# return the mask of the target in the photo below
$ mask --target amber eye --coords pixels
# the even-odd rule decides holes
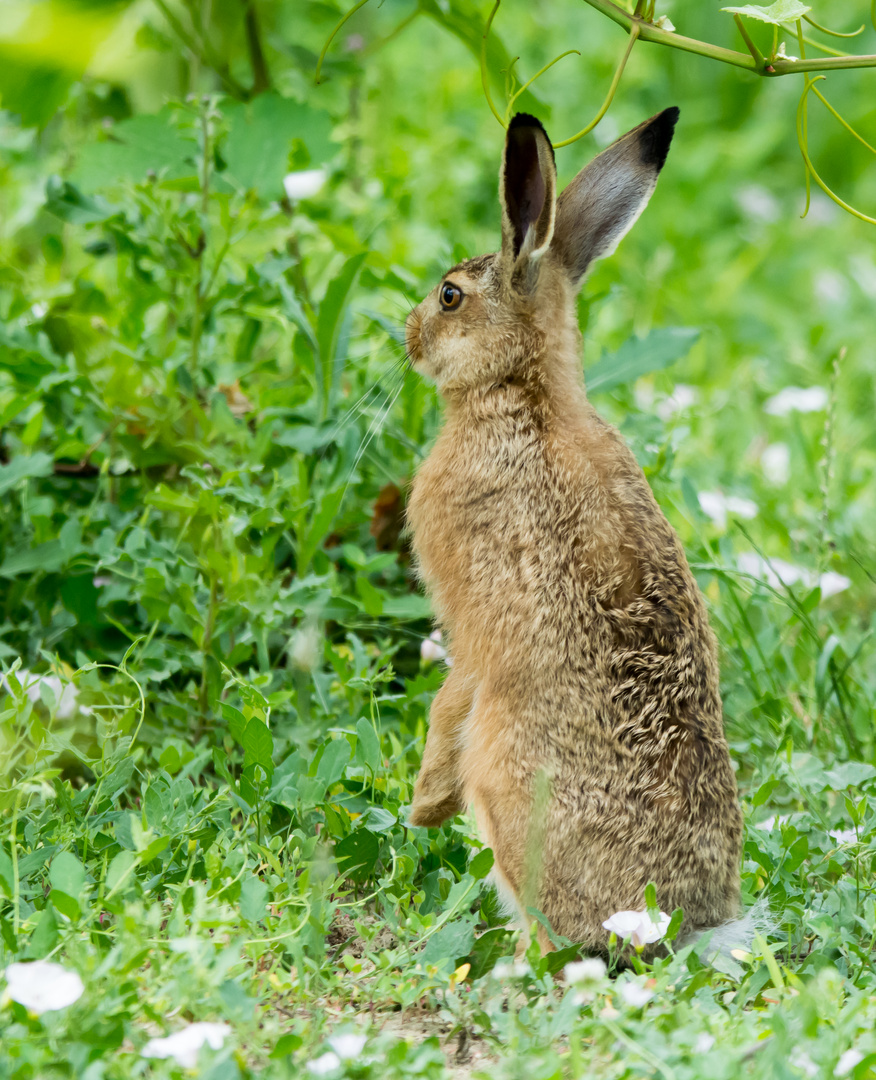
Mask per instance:
[[[441,287],[439,295],[441,305],[444,310],[452,310],[458,307],[463,297],[462,289],[446,281]]]

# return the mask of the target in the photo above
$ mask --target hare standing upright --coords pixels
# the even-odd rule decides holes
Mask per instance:
[[[453,657],[453,667],[432,705],[428,737],[410,819],[416,825],[436,825],[471,803],[484,839],[494,851],[496,884],[522,911],[533,904],[547,916],[554,930],[594,950],[605,950],[609,936],[601,922],[620,909],[643,910],[645,886],[653,879],[662,909],[684,908],[686,932],[714,927],[738,916],[741,818],[722,720],[715,641],[682,548],[623,438],[589,405],[583,384],[575,296],[591,261],[612,252],[648,202],[666,157],[679,111],[672,107],[640,125],[600,154],[557,196],[552,144],[536,118],[517,114],[508,128],[500,178],[502,241],[500,253],[470,259],[450,269],[407,319],[407,347],[414,368],[435,381],[446,404],[446,423],[414,483],[408,514],[420,568]]]

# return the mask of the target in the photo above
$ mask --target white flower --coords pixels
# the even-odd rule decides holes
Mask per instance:
[[[30,962],[14,963],[8,966],[4,972],[10,997],[31,1012],[40,1015],[45,1012],[63,1009],[75,1003],[84,991],[82,980],[76,972],[68,970],[58,963],[39,960]]]
[[[839,1078],[845,1076],[850,1072],[863,1060],[865,1054],[854,1048],[850,1048],[841,1055],[833,1073],[834,1076]]]
[[[769,831],[776,827],[788,822],[791,818],[791,814],[786,814],[782,815],[774,815],[756,824],[755,827],[761,829]]]
[[[786,443],[778,442],[768,445],[761,454],[760,461],[764,475],[770,483],[780,486],[785,485],[790,477],[790,449]]]
[[[338,1057],[342,1060],[349,1060],[357,1057],[361,1054],[366,1042],[366,1035],[347,1033],[330,1037],[328,1042]]]
[[[737,557],[737,564],[740,570],[765,582],[775,588],[785,585],[791,585],[801,582],[811,588],[817,583],[824,599],[844,591],[851,585],[851,580],[843,575],[830,571],[818,576],[805,568],[776,558],[768,560],[753,552],[742,552]]]
[[[827,834],[838,844],[854,844],[858,842],[858,837],[855,829],[845,829],[841,830],[831,831]]]
[[[302,671],[312,671],[317,665],[321,656],[323,640],[317,627],[311,623],[307,623],[299,628],[294,634],[289,647],[289,657],[295,667]]]
[[[772,223],[780,218],[782,211],[781,205],[772,192],[762,185],[758,184],[750,184],[743,187],[736,193],[735,200],[742,213],[751,220],[762,223]]]
[[[705,514],[710,518],[722,529],[726,527],[728,513],[747,520],[753,519],[757,515],[758,507],[753,501],[732,495],[726,497],[722,492],[699,492],[699,499],[700,505]]]
[[[422,660],[427,663],[438,662],[447,658],[447,653],[442,644],[442,635],[440,630],[435,630],[428,639],[424,639],[421,643],[420,651]]]
[[[570,984],[597,982],[603,979],[607,971],[605,963],[599,957],[591,957],[578,961],[567,963],[564,968],[565,981]]]
[[[56,674],[36,675],[26,669],[20,668],[14,674],[29,700],[34,703],[41,701],[41,686],[46,687],[55,703],[55,714],[58,719],[67,719],[76,713],[78,690],[72,683],[63,684]],[[0,685],[11,694],[11,687],[5,676],[0,672]]]
[[[659,418],[665,422],[669,420],[678,413],[686,410],[693,406],[698,400],[698,392],[693,386],[679,383],[674,388],[671,394],[658,404],[655,410]]]
[[[828,394],[825,388],[816,386],[805,388],[791,386],[785,388],[765,402],[764,411],[770,415],[784,416],[794,411],[801,412],[815,412],[824,410],[828,402]]]
[[[317,1076],[325,1076],[337,1070],[341,1066],[341,1061],[338,1055],[332,1051],[328,1051],[319,1057],[307,1063],[307,1067],[310,1072]]]
[[[602,923],[604,928],[624,939],[630,938],[635,949],[640,949],[646,945],[659,941],[665,934],[671,920],[669,916],[660,911],[657,922],[652,921],[647,911],[644,911],[621,911],[616,913]]]
[[[844,305],[847,301],[849,294],[848,282],[844,275],[834,270],[826,269],[816,275],[813,288],[816,298],[826,304]]]
[[[661,15],[654,22],[655,27],[662,29],[668,32],[674,32],[676,28],[667,15]]]
[[[621,984],[618,989],[621,997],[627,1005],[633,1008],[640,1008],[647,1004],[654,996],[653,991],[647,988],[639,982],[629,981]]]
[[[185,1068],[196,1068],[200,1049],[205,1045],[214,1050],[220,1050],[230,1029],[227,1024],[211,1022],[195,1022],[166,1037],[158,1037],[150,1039],[141,1051],[144,1058],[174,1059]]]
[[[491,974],[497,981],[506,981],[511,979],[524,977],[530,970],[528,963],[525,961],[508,961],[506,960],[497,962],[492,969]]]
[[[789,1064],[798,1069],[807,1077],[812,1078],[816,1076],[819,1071],[818,1067],[813,1061],[810,1056],[800,1049],[789,1057]]]
[[[693,1048],[694,1053],[698,1055],[707,1053],[712,1048],[716,1041],[714,1036],[704,1032],[699,1034]]]
[[[287,174],[284,178],[283,183],[286,195],[290,201],[296,201],[304,198],[308,198],[317,193],[325,183],[327,176],[326,171],[322,169],[311,169]]]

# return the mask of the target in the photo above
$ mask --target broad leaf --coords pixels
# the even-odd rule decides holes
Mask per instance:
[[[811,11],[811,7],[803,4],[796,0],[775,0],[777,1],[768,7],[757,5],[748,5],[722,8],[723,11],[756,19],[760,21],[774,25],[780,25],[798,20]]]

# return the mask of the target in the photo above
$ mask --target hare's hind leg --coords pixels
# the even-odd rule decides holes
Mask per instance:
[[[454,667],[433,701],[430,711],[428,735],[420,770],[415,786],[410,822],[421,827],[438,825],[461,810],[465,804],[459,765],[461,750],[460,739],[463,725],[472,707],[475,689],[474,679],[465,676],[460,667]]]

